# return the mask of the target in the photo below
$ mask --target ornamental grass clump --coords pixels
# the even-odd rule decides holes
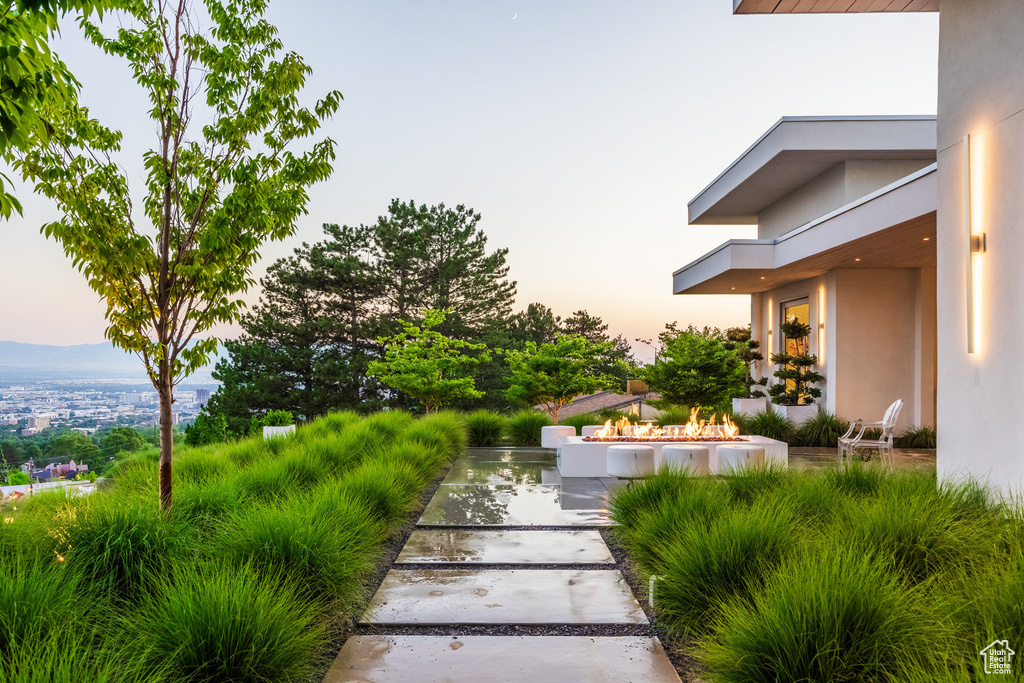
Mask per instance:
[[[755,593],[750,600],[724,603],[716,627],[717,636],[706,640],[701,658],[714,672],[713,680],[723,683],[775,683],[779,681],[885,681],[907,680],[901,676],[906,669],[920,669],[922,656],[933,649],[933,644],[941,633],[941,626],[921,608],[920,592],[907,587],[896,575],[890,574],[877,556],[834,545],[814,554],[798,553],[776,571],[765,590]]]
[[[849,429],[849,423],[839,418],[834,414],[819,407],[818,412],[799,427],[796,434],[796,441],[800,446],[808,447],[837,448],[838,440]]]
[[[796,443],[797,430],[793,422],[770,408],[758,412],[745,421],[743,433],[763,436],[792,445]]]
[[[721,609],[730,601],[748,601],[761,589],[764,582],[775,570],[794,545],[786,516],[756,510],[727,512],[706,527],[697,524],[681,528],[676,536],[664,540],[664,575],[658,583],[656,606],[660,622],[672,629],[685,634],[708,633]]]
[[[910,449],[935,449],[937,444],[936,427],[926,426],[920,427],[910,427],[894,440],[896,447]]]
[[[200,568],[179,565],[173,576],[161,581],[155,594],[142,600],[137,617],[136,637],[150,666],[156,672],[164,669],[165,680],[177,682],[196,681],[292,681],[309,672],[314,653],[325,641],[324,628],[320,621],[317,603],[303,599],[296,586],[273,571],[253,566],[213,562]],[[161,680],[158,673],[152,680]]]
[[[0,661],[7,661],[19,648],[38,642],[53,642],[62,634],[84,629],[87,625],[80,604],[80,593],[84,590],[82,575],[51,557],[29,556],[18,554],[0,561]]]
[[[666,573],[666,558],[676,545],[667,539],[681,538],[689,531],[697,528],[706,529],[729,510],[727,501],[714,490],[715,486],[696,484],[678,493],[670,504],[665,504],[643,513],[632,528],[624,531],[626,543],[633,556],[645,573],[659,575]]]
[[[576,436],[582,435],[582,427],[602,424],[606,421],[602,419],[595,413],[585,413],[583,414],[575,415],[561,418],[559,424],[563,426],[570,426],[576,429]]]
[[[541,443],[541,428],[552,424],[550,417],[545,413],[528,409],[515,412],[508,420],[508,431],[511,442],[517,446],[534,446],[539,447]]]
[[[468,445],[472,447],[492,447],[498,445],[505,431],[505,418],[495,411],[487,410],[477,410],[467,415],[466,420],[468,439]]]

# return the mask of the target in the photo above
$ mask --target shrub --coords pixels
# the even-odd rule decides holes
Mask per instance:
[[[899,436],[895,441],[895,447],[911,449],[935,449],[937,444],[937,437],[935,427],[925,426],[920,427],[910,427]]]
[[[352,499],[362,504],[371,518],[390,526],[416,504],[419,489],[417,473],[410,465],[393,462],[373,462],[365,464],[345,477],[339,484],[341,491]]]
[[[422,424],[438,430],[445,438],[447,445],[447,453],[452,456],[464,451],[467,441],[467,430],[464,417],[460,413],[450,410],[443,410],[420,419]]]
[[[499,443],[503,434],[505,426],[505,419],[499,414],[490,410],[478,410],[466,416],[466,421],[468,433],[468,445],[475,447],[493,447]]]
[[[583,426],[603,424],[606,420],[602,420],[598,414],[594,413],[586,413],[577,415],[561,418],[559,424],[565,426],[573,426],[576,430],[576,436],[581,435]]]
[[[526,409],[517,412],[510,417],[508,424],[509,435],[513,444],[517,446],[540,446],[541,432],[542,427],[552,425],[551,420],[547,414],[533,410]]]
[[[270,505],[252,507],[238,516],[226,531],[217,547],[220,554],[232,560],[235,565],[249,565],[263,572],[287,579],[298,593],[307,599],[326,602],[349,601],[359,592],[359,581],[373,565],[375,558],[374,549],[379,541],[380,527],[353,501],[347,500],[328,510],[321,504],[322,498],[315,495],[292,501],[288,506]]]
[[[707,632],[720,609],[728,602],[736,598],[748,600],[759,590],[765,578],[772,574],[792,546],[791,534],[784,516],[753,510],[727,513],[716,520],[708,527],[694,525],[682,528],[677,536],[666,539],[664,578],[659,582],[656,606],[660,619],[668,626],[680,632],[693,634]]]
[[[796,435],[796,441],[800,446],[809,447],[821,447],[838,448],[838,439],[849,429],[849,423],[837,417],[833,414],[819,407],[818,411],[815,415],[800,426]]]
[[[52,558],[27,557],[20,554],[0,562],[0,661],[8,660],[18,649],[36,642],[49,642],[55,637],[84,627],[79,601],[82,587],[80,576],[64,564],[54,562]]]
[[[169,678],[175,681],[291,681],[306,673],[316,650],[324,641],[323,631],[316,621],[316,605],[298,598],[292,586],[279,580],[273,573],[258,572],[252,568],[216,564],[196,570],[180,568],[172,578],[161,583],[158,597],[144,600],[138,619],[140,639],[149,645],[148,657],[154,668],[165,667]]]
[[[779,441],[783,441],[792,445],[796,440],[796,429],[794,423],[776,412],[770,408],[756,413],[747,420],[745,425],[747,434],[759,435]]]
[[[178,523],[164,520],[154,504],[97,495],[78,506],[67,505],[58,515],[50,532],[56,538],[58,555],[66,558],[67,564],[81,573],[86,587],[115,598],[126,599],[136,597],[149,577],[160,572],[174,556],[184,540],[184,529]]]
[[[760,496],[765,493],[776,489],[784,485],[788,479],[787,470],[778,466],[771,465],[763,467],[748,468],[738,469],[724,474],[723,479],[727,490],[732,501],[742,505],[750,505]]]
[[[869,467],[859,462],[850,462],[839,468],[829,469],[822,474],[823,480],[826,486],[840,493],[856,497],[876,495],[886,478],[886,474],[882,469],[875,467]]]
[[[865,681],[904,680],[903,669],[932,648],[939,626],[916,611],[916,593],[909,590],[873,556],[840,548],[828,548],[819,557],[801,553],[783,566],[766,591],[747,602],[734,601],[723,606],[717,637],[707,642],[704,660],[715,672],[715,679],[724,683],[764,683],[780,681]]]
[[[690,418],[690,409],[685,407],[675,406],[669,406],[660,410],[660,414],[656,421],[658,425],[664,427],[670,425],[679,425],[686,424]]]
[[[611,499],[611,517],[614,522],[624,528],[629,529],[633,527],[640,521],[641,517],[675,501],[681,493],[693,485],[693,479],[684,472],[677,472],[667,468],[663,468],[654,474],[636,482],[628,487],[619,487],[613,493]]]
[[[694,528],[706,529],[716,520],[728,512],[726,500],[716,491],[716,487],[707,483],[694,481],[691,485],[677,491],[669,498],[664,499],[660,505],[652,509],[646,507],[640,508],[639,524],[623,531],[627,544],[641,568],[649,574],[664,574],[666,570],[666,555],[674,545],[671,539],[680,538]]]

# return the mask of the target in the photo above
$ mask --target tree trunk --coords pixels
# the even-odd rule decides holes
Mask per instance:
[[[172,463],[173,441],[173,415],[172,411],[173,397],[173,387],[168,360],[160,360],[158,382],[158,392],[160,403],[159,417],[160,431],[159,486],[159,500],[161,512],[170,515],[172,507]]]

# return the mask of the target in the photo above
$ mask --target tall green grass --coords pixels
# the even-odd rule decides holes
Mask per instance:
[[[708,668],[708,681],[971,681],[979,669],[978,651],[994,640],[1024,634],[1024,522],[1017,511],[998,504],[977,484],[938,485],[934,472],[898,471],[858,464],[822,472],[761,469],[700,478],[665,470],[634,486],[613,492],[611,507],[615,530],[642,575],[658,575],[655,605],[657,620],[675,637],[685,637],[686,650]]]
[[[466,421],[469,441],[468,445],[475,447],[492,447],[499,444],[505,431],[505,418],[498,413],[490,410],[478,410],[466,415]]]
[[[911,427],[906,430],[894,441],[897,448],[918,449],[935,449],[937,445],[936,427],[926,426],[920,427]]]
[[[819,407],[818,412],[811,418],[802,424],[797,431],[796,440],[800,446],[809,447],[820,447],[837,448],[838,440],[849,428],[848,422]]]
[[[785,442],[792,445],[796,443],[797,437],[797,431],[794,423],[776,412],[769,406],[766,410],[757,412],[745,421],[745,429],[743,433],[762,436],[779,441]]]
[[[540,446],[541,440],[541,427],[551,425],[552,421],[546,413],[528,409],[516,412],[508,420],[508,431],[511,442],[517,446]]]
[[[78,681],[170,683],[201,681],[294,681],[308,674],[310,663],[320,658],[327,634],[360,614],[368,596],[366,582],[381,558],[381,550],[420,500],[423,488],[438,477],[467,443],[464,418],[446,411],[417,420],[400,411],[364,418],[345,412],[302,426],[294,436],[266,441],[258,437],[216,446],[175,451],[174,507],[169,517],[157,511],[156,460],[149,453],[122,458],[112,469],[113,486],[76,499],[63,492],[38,494],[9,512],[14,522],[0,524],[0,680],[20,683]]]
[[[586,413],[577,415],[561,418],[559,423],[560,425],[571,426],[576,429],[576,436],[581,435],[582,431],[582,427],[587,426],[604,424],[605,420],[602,420],[598,414],[594,413]]]
[[[212,563],[197,569],[181,567],[172,578],[160,582],[156,594],[142,601],[138,615],[137,633],[139,641],[148,645],[143,654],[154,671],[164,670],[166,678],[172,681],[291,681],[308,672],[315,652],[324,640],[324,625],[319,622],[317,604],[303,599],[293,584],[279,579],[274,571],[259,570],[253,567]]]

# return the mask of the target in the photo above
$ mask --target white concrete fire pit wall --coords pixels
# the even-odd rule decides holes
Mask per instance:
[[[616,442],[604,441],[585,441],[579,436],[561,436],[557,445],[557,466],[561,477],[607,477],[607,449]],[[667,446],[679,446],[698,445],[709,449],[709,469],[712,474],[719,474],[719,449],[725,445],[758,446],[764,450],[764,463],[786,467],[788,463],[788,447],[786,443],[759,436],[744,436],[742,441],[716,442],[697,442],[689,443],[674,441],[617,442],[625,445],[630,443],[652,447],[655,452],[655,467],[660,468],[663,464],[663,449]]]
[[[604,425],[589,425],[581,427],[581,436],[585,437],[588,436],[592,436],[602,429],[604,429]]]
[[[576,437],[576,427],[568,426],[557,426],[548,426],[542,427],[541,434],[541,447],[553,449],[558,447],[559,443],[559,437]]]
[[[710,452],[707,446],[696,444],[672,444],[662,447],[662,464],[669,467],[688,470],[693,475],[710,475]]]

